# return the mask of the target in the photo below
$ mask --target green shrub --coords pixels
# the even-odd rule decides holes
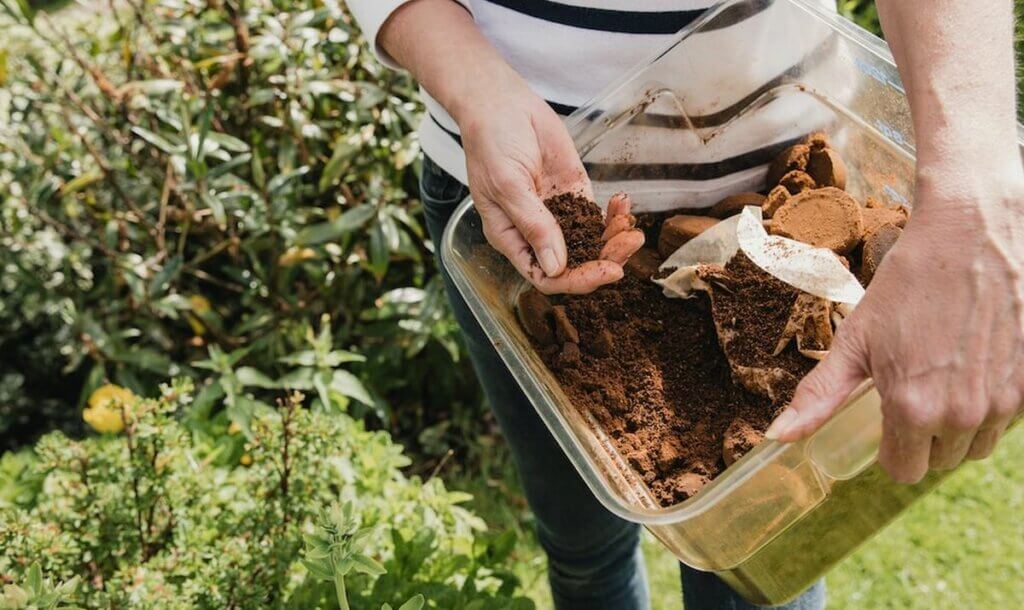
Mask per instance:
[[[414,132],[422,111],[410,77],[383,69],[365,47],[343,6],[331,0],[308,3],[291,0],[129,2],[125,10],[100,17],[34,14],[19,0],[0,0],[6,12],[0,67],[0,406],[0,448],[55,425],[73,431],[77,412],[61,413],[107,380],[146,395],[166,376],[204,374],[193,365],[214,345],[224,353],[247,349],[243,364],[274,373],[285,371],[280,359],[302,343],[310,322],[328,314],[334,322],[333,343],[366,356],[353,370],[369,388],[372,401],[352,404],[353,414],[371,413],[406,439],[464,407],[475,410],[479,398],[437,283],[415,193],[418,145]],[[401,419],[390,412],[388,404],[405,411]]]
[[[70,600],[89,608],[334,608],[342,596],[354,608],[380,608],[385,602],[397,608],[423,594],[431,608],[532,608],[531,602],[513,597],[518,584],[508,567],[511,536],[486,536],[482,521],[460,505],[469,495],[447,490],[438,478],[423,481],[400,472],[410,462],[384,432],[367,431],[362,423],[345,415],[313,412],[303,407],[301,395],[290,395],[275,408],[263,410],[250,420],[249,432],[212,424],[187,427],[180,416],[193,403],[191,383],[180,380],[162,387],[160,399],[140,400],[120,390],[106,392],[110,402],[89,407],[107,409],[123,426],[112,426],[113,432],[75,442],[57,431],[40,439],[29,476],[42,477],[39,494],[30,501],[0,503],[0,584],[29,581],[33,564],[54,581],[80,580]]]

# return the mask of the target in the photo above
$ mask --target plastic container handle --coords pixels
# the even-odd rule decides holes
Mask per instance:
[[[875,462],[881,440],[882,428],[881,398],[870,379],[852,393],[845,406],[809,440],[806,451],[809,458],[822,474],[834,480],[847,480],[855,477]]]

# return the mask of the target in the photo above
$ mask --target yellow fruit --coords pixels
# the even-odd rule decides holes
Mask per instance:
[[[202,314],[211,310],[211,302],[203,296],[199,294],[193,294],[189,299],[190,308],[197,314]]]
[[[240,432],[242,428],[235,422],[231,422],[227,431],[229,435],[234,435]]]
[[[253,460],[252,456],[249,454],[243,454],[240,458],[240,463],[244,466],[248,466],[252,464]]]
[[[125,423],[123,416],[123,411],[129,411],[137,398],[130,390],[113,384],[107,384],[97,389],[89,396],[87,408],[83,410],[83,419],[95,430],[102,433],[118,433],[124,429]]]
[[[195,294],[189,297],[190,308],[195,315],[186,312],[186,319],[193,331],[197,336],[201,336],[206,333],[206,328],[200,317],[211,310],[212,306],[208,299],[199,294]]]
[[[308,247],[300,248],[296,246],[292,246],[285,251],[278,259],[278,264],[282,267],[288,267],[304,261],[316,258],[316,251]]]

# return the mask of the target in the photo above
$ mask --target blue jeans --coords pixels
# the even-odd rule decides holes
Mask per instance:
[[[507,441],[523,485],[525,496],[536,518],[538,539],[548,556],[549,583],[557,610],[640,610],[649,608],[647,581],[639,542],[640,526],[617,518],[599,503],[568,460],[500,358],[451,281],[442,261],[438,261],[454,314],[463,331],[469,354],[486,396]],[[420,183],[429,234],[436,245],[457,204],[467,195],[467,188],[426,157]],[[742,610],[760,608],[743,599],[715,575],[680,565],[685,610]],[[792,610],[815,610],[825,607],[824,583],[820,582],[785,607]]]

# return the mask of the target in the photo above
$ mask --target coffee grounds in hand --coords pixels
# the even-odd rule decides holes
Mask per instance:
[[[575,193],[563,193],[545,200],[544,204],[554,216],[562,231],[567,249],[568,259],[567,268],[572,268],[599,258],[602,246],[601,237],[604,230],[604,220],[600,209],[595,202]]]

